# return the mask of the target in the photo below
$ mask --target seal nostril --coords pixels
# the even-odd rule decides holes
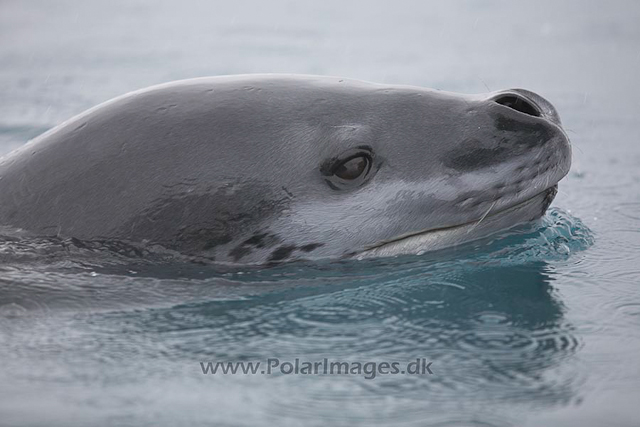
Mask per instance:
[[[513,94],[504,94],[493,99],[497,103],[513,109],[522,113],[537,117],[541,116],[539,109],[531,102],[517,95]]]

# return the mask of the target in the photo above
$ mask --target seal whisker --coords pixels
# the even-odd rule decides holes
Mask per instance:
[[[489,214],[490,212],[496,204],[497,202],[497,200],[493,202],[493,203],[484,215],[480,218],[478,222],[471,227],[470,228],[467,232],[467,234],[477,227]]]

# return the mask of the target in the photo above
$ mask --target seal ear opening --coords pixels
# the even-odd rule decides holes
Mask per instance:
[[[536,117],[540,117],[541,113],[539,109],[532,102],[521,96],[513,93],[508,93],[499,95],[492,100],[497,103],[513,109],[522,113],[530,115]]]

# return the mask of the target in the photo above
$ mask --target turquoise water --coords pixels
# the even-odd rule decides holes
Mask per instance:
[[[633,3],[545,2],[321,2],[226,3],[119,1],[103,2],[3,1],[0,6],[0,153],[7,152],[72,115],[121,93],[165,81],[196,76],[256,72],[287,72],[338,75],[380,82],[412,84],[469,93],[520,86],[538,92],[556,105],[575,147],[572,173],[560,183],[559,194],[544,219],[486,240],[439,253],[361,261],[288,264],[274,268],[227,271],[182,260],[162,251],[142,252],[123,246],[80,245],[65,239],[36,240],[12,236],[0,239],[0,426],[162,425],[267,425],[636,426],[640,415],[640,289],[640,142],[638,136],[640,101],[640,7]],[[275,374],[203,374],[200,361],[265,362],[269,359],[360,363],[409,362],[422,357],[431,362],[432,374],[329,375]]]

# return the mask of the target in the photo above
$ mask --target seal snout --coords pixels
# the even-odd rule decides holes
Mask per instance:
[[[481,218],[488,212],[492,214],[526,203],[530,206],[536,205],[535,213],[546,210],[556,192],[550,190],[567,174],[571,161],[571,150],[569,140],[561,126],[558,114],[550,102],[535,93],[522,89],[511,89],[493,93],[482,98],[481,111],[487,113],[470,115],[471,123],[456,143],[441,157],[443,166],[461,182],[452,210],[460,210],[462,218]]]

